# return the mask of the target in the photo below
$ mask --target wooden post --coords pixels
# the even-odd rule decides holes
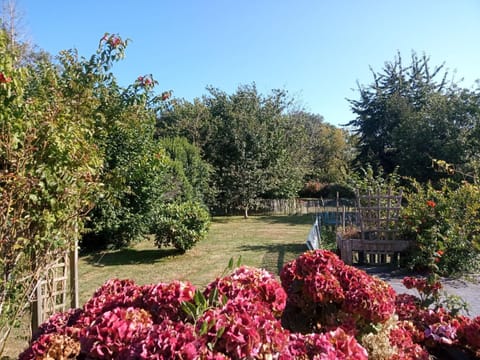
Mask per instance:
[[[79,308],[79,298],[78,275],[78,227],[75,231],[75,236],[74,245],[70,252],[69,256],[70,278],[70,308]]]
[[[36,295],[36,299],[35,301],[31,303],[31,327],[32,337],[36,331],[41,323],[42,323],[42,306],[41,308],[42,300],[41,283],[41,279],[38,279],[38,282],[37,282],[35,291]]]

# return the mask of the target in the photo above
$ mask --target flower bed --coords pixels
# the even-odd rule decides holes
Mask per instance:
[[[323,250],[308,252],[286,265],[281,273],[281,285],[268,271],[242,266],[229,275],[215,280],[201,292],[186,281],[140,286],[129,280],[108,280],[82,308],[55,315],[42,325],[30,345],[20,356],[21,360],[42,359],[282,359],[428,359],[429,354],[450,346],[466,356],[480,355],[480,318],[471,319],[453,315],[443,308],[426,308],[420,298],[409,295],[397,295],[388,284],[353,267],[346,265],[333,253]],[[423,292],[422,282],[410,279],[405,282]]]

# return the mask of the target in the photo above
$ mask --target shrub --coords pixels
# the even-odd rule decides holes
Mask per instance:
[[[193,247],[199,241],[205,238],[209,227],[210,221],[209,213],[198,203],[188,201],[183,203],[173,203],[166,205],[161,213],[158,217],[153,226],[153,231],[155,235],[155,243],[158,247],[167,246],[173,246],[181,251],[185,251]]]
[[[479,261],[480,219],[480,188],[475,185],[464,183],[457,187],[445,181],[440,189],[436,189],[430,184],[423,186],[415,182],[413,182],[413,191],[405,194],[407,205],[403,210],[400,225],[402,236],[407,239],[415,241],[414,247],[407,257],[406,263],[411,269],[432,271],[445,275],[467,272],[478,269]]]
[[[295,312],[303,314],[304,319],[309,325],[309,331],[328,330],[341,327],[353,334],[366,331],[372,323],[381,323],[386,321],[393,315],[395,308],[395,292],[388,284],[377,278],[369,276],[363,271],[344,264],[334,253],[324,250],[319,250],[305,253],[295,260],[285,266],[280,275],[282,283],[288,295],[287,305],[293,308]]]
[[[473,319],[455,315],[440,306],[433,308],[425,307],[428,297],[436,296],[438,285],[429,283],[422,279],[405,278],[406,285],[418,290],[421,298],[411,295],[396,295],[390,287],[379,279],[346,265],[332,252],[319,250],[305,253],[296,260],[287,264],[282,273],[282,283],[287,295],[272,275],[263,270],[247,267],[238,268],[232,274],[213,280],[202,293],[187,282],[176,282],[139,286],[128,280],[108,280],[82,308],[53,316],[42,326],[30,345],[20,356],[20,360],[45,358],[114,359],[276,359],[280,360],[301,359],[396,359],[429,359],[432,354],[438,355],[454,348],[466,358],[480,355],[480,317]],[[289,312],[295,320],[308,321],[309,328],[301,332],[296,330],[295,323],[282,321]]]
[[[285,304],[285,297],[274,306],[269,303],[278,295],[284,294],[280,284],[264,270],[243,267],[228,276],[217,279],[207,286],[205,294],[214,293],[222,297],[222,301],[208,300],[200,295],[189,283],[178,282],[139,286],[128,280],[108,280],[82,308],[53,316],[43,325],[29,347],[18,357],[22,360],[31,360],[39,358],[68,356],[72,358],[121,359],[129,358],[140,359],[283,359],[306,358],[367,359],[367,353],[354,337],[339,329],[323,334],[295,334],[283,328],[277,316]],[[197,318],[189,317],[183,309],[200,305]]]

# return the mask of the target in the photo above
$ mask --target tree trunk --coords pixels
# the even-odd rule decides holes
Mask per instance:
[[[244,219],[247,219],[248,217],[248,207],[244,207]]]

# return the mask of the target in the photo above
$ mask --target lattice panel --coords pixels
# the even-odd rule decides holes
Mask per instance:
[[[68,304],[69,285],[68,268],[68,257],[64,255],[64,258],[49,265],[37,284],[36,291],[36,298],[34,304],[34,312],[35,319],[33,319],[37,326],[46,321],[52,315],[57,312],[63,312],[67,310]]]

